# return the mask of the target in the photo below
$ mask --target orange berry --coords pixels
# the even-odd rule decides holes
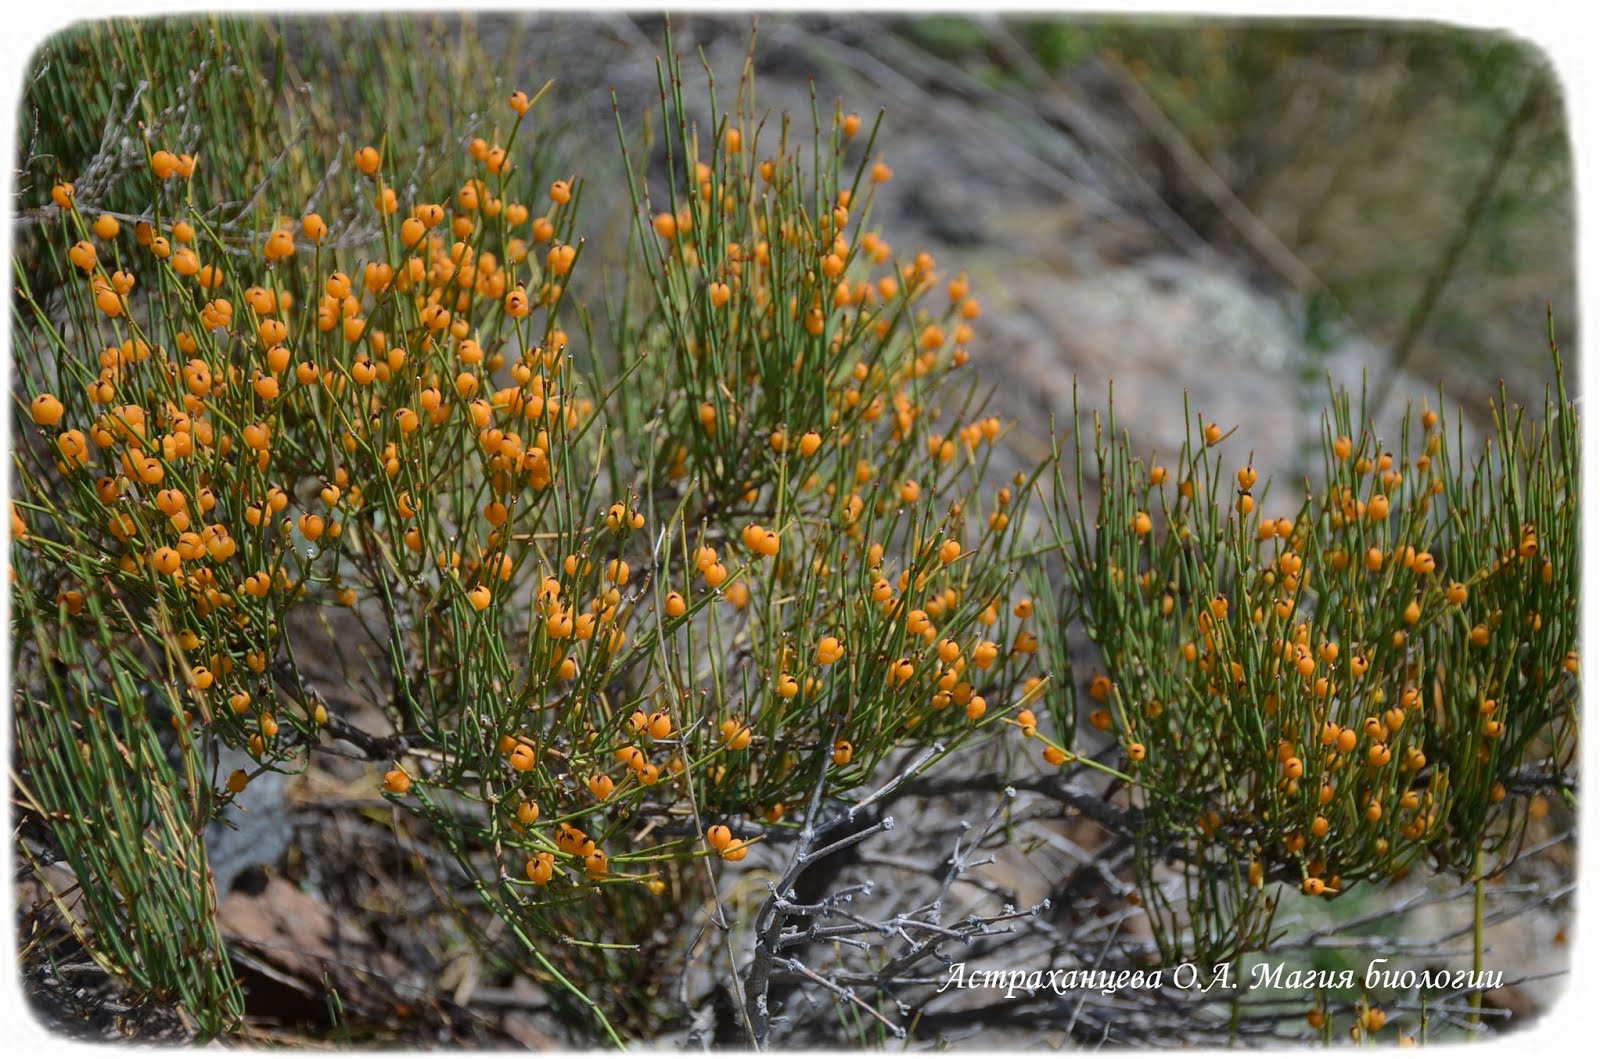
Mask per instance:
[[[60,421],[64,414],[64,406],[60,400],[50,393],[41,393],[34,398],[30,405],[30,416],[37,425],[48,427],[55,427]]]
[[[97,259],[97,252],[93,245],[84,240],[72,245],[68,252],[69,260],[83,272],[91,272],[95,267]]]
[[[721,724],[721,732],[729,750],[740,751],[746,749],[750,744],[752,737],[750,728],[729,719]]]
[[[554,855],[546,850],[536,854],[525,863],[525,872],[529,880],[538,885],[548,884],[554,873]]]

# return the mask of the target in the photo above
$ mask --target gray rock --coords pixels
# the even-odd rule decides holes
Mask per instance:
[[[251,868],[276,865],[289,849],[292,832],[286,801],[286,776],[270,771],[259,774],[206,829],[203,835],[219,901],[227,895],[240,875]],[[236,768],[252,773],[256,765],[245,752],[222,747],[218,753],[215,774],[221,782]]]

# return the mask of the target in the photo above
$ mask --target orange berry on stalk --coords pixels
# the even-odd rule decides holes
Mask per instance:
[[[59,423],[64,414],[64,406],[60,400],[50,393],[41,393],[34,398],[30,404],[30,415],[34,422],[40,426],[53,427]]]
[[[89,272],[95,268],[97,257],[97,252],[94,246],[86,241],[79,241],[70,248],[68,252],[69,260],[82,271]]]
[[[574,263],[577,251],[575,246],[565,244],[552,247],[547,256],[547,266],[550,272],[555,275],[564,275],[570,271]]]
[[[610,777],[603,775],[595,775],[590,777],[587,786],[596,799],[603,801],[607,799],[614,789],[614,784]]]
[[[509,104],[512,110],[518,115],[522,115],[526,114],[532,104],[526,92],[520,91],[513,92],[509,99]]]
[[[509,756],[510,763],[515,770],[525,772],[531,770],[536,763],[536,755],[532,747],[520,742],[513,748]]]
[[[799,444],[799,450],[802,456],[808,458],[816,453],[821,446],[822,438],[815,432],[808,432],[801,436]]]
[[[706,830],[707,844],[714,850],[720,852],[728,847],[733,840],[732,832],[726,825],[714,825]]]
[[[527,861],[525,865],[525,872],[529,880],[538,885],[548,884],[554,873],[554,855],[547,851],[541,851]]]
[[[366,146],[357,151],[354,158],[355,165],[360,171],[369,176],[376,174],[381,163],[381,158],[378,151],[373,146]]]
[[[843,766],[849,763],[853,756],[853,746],[849,741],[840,739],[834,745],[832,759],[833,763],[838,766]]]
[[[730,720],[722,723],[720,730],[729,750],[742,751],[750,745],[752,734],[749,727]]]
[[[667,594],[664,603],[664,608],[669,618],[679,618],[686,612],[687,606],[685,599],[680,593],[674,591]]]
[[[403,770],[396,768],[387,772],[384,778],[384,787],[388,792],[398,795],[403,795],[408,792],[412,784],[411,778]]]
[[[850,113],[843,118],[841,125],[841,131],[846,139],[853,138],[859,130],[863,121],[857,113]]]
[[[1046,762],[1053,766],[1061,766],[1067,759],[1067,754],[1062,750],[1053,746],[1048,746],[1043,752],[1043,757]]]
[[[263,252],[267,261],[272,262],[286,259],[294,254],[295,248],[291,233],[283,229],[277,229],[268,237]]]

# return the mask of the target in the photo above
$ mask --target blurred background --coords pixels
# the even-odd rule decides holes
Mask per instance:
[[[1000,399],[1023,422],[1022,443],[1068,415],[1074,375],[1089,404],[1100,404],[1114,378],[1119,418],[1141,442],[1170,453],[1182,439],[1184,393],[1194,413],[1233,426],[1265,470],[1300,472],[1332,378],[1356,389],[1366,382],[1380,430],[1392,427],[1405,401],[1444,391],[1477,419],[1503,379],[1512,399],[1538,399],[1550,374],[1546,306],[1554,306],[1558,340],[1570,341],[1575,322],[1572,180],[1560,88],[1537,49],[1510,37],[1425,25],[1261,22],[909,17],[892,19],[764,19],[753,50],[767,103],[790,97],[803,109],[808,76],[822,105],[887,112],[878,146],[895,170],[878,215],[896,250],[930,249],[944,266],[969,270],[988,307],[975,353],[994,371]],[[750,41],[750,22],[693,20],[678,25],[682,39],[703,44],[714,69],[735,71]],[[621,30],[607,69],[629,70],[635,50],[658,38],[656,27],[633,20],[644,40]]]

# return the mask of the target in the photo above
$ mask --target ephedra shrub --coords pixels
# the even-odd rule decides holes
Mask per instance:
[[[1469,468],[1433,412],[1390,453],[1340,397],[1329,421],[1324,490],[1267,517],[1265,488],[1208,460],[1209,434],[1166,471],[1137,462],[1109,422],[1088,447],[1105,497],[1094,514],[1057,461],[999,482],[990,462],[1008,427],[984,409],[969,356],[981,310],[967,279],[924,254],[900,254],[871,222],[875,190],[893,177],[871,125],[839,106],[801,125],[757,110],[748,69],[733,109],[695,113],[673,56],[661,68],[661,145],[641,144],[618,112],[633,220],[626,293],[601,340],[572,289],[585,267],[584,181],[540,134],[561,87],[511,93],[460,146],[429,130],[419,156],[396,135],[313,145],[231,169],[214,161],[268,145],[156,120],[128,129],[134,160],[79,187],[65,170],[42,182],[17,280],[12,588],[19,796],[29,859],[65,858],[87,897],[66,920],[88,955],[136,994],[176,1006],[207,1037],[236,1028],[244,1012],[197,837],[265,771],[298,772],[331,748],[369,762],[372,785],[470,888],[472,901],[443,896],[463,933],[532,970],[579,1023],[615,1041],[652,1032],[672,938],[692,935],[720,873],[801,827],[800,806],[862,789],[904,748],[934,748],[931,768],[980,738],[1020,726],[1056,768],[1098,767],[1133,791],[1146,880],[1174,860],[1194,879],[1181,909],[1143,887],[1166,957],[1227,956],[1262,942],[1277,881],[1326,898],[1415,862],[1479,879],[1516,832],[1514,777],[1566,766],[1573,734],[1576,440],[1571,404],[1560,389],[1534,429],[1502,416],[1491,453]],[[341,681],[381,689],[380,721],[343,715],[309,665],[334,613],[373,649],[344,654]],[[1079,619],[1105,659],[1087,687],[1092,728],[1116,734],[1124,760],[1109,766],[1078,749],[1076,673],[1065,630]],[[217,748],[243,750],[250,766],[218,776]]]
[[[1136,458],[1113,416],[1079,421],[1077,479],[1087,451],[1103,494],[1096,514],[1058,479],[1051,522],[1067,561],[1069,591],[1104,659],[1090,685],[1092,727],[1116,736],[1138,803],[1141,892],[1165,957],[1227,960],[1266,942],[1276,901],[1266,882],[1287,882],[1309,896],[1332,899],[1360,882],[1397,878],[1418,862],[1480,885],[1514,854],[1526,823],[1526,801],[1510,794],[1558,785],[1573,765],[1577,742],[1578,433],[1556,357],[1557,384],[1537,418],[1499,402],[1483,448],[1469,460],[1464,428],[1426,407],[1406,419],[1394,448],[1381,442],[1348,394],[1336,391],[1324,422],[1322,486],[1288,498],[1272,495],[1251,465],[1228,469],[1213,451],[1224,430],[1196,418],[1172,467]],[[1181,908],[1153,881],[1170,858],[1186,866]]]

